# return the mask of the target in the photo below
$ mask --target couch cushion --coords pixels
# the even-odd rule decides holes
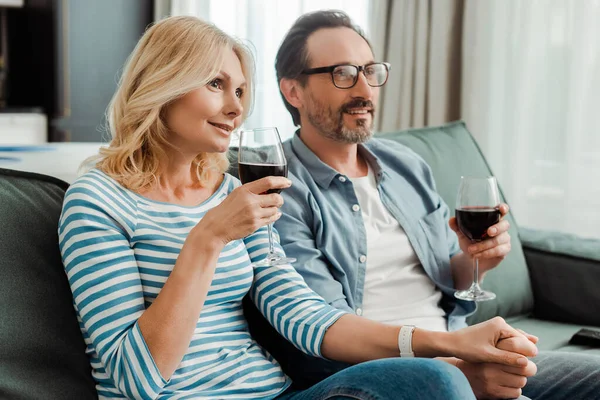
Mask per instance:
[[[529,269],[535,301],[533,314],[536,318],[555,321],[600,326],[600,314],[597,309],[600,304],[600,292],[597,287],[600,280],[600,240],[580,237],[563,233],[520,228],[520,236]]]
[[[587,354],[600,356],[600,348],[580,345],[571,345],[568,343],[572,336],[582,328],[589,328],[595,330],[600,328],[596,326],[588,326],[550,321],[527,317],[514,317],[507,320],[513,327],[520,329],[537,336],[539,340],[537,344],[538,349],[542,351],[554,350],[559,351],[579,352],[583,351]]]
[[[463,122],[454,122],[442,126],[414,129],[391,133],[382,133],[377,136],[395,140],[409,147],[420,155],[430,166],[434,175],[438,191],[454,214],[454,210],[457,190],[462,175],[493,175],[481,151]],[[483,286],[497,294],[497,300],[479,303],[476,313],[468,319],[470,323],[476,323],[497,315],[508,317],[528,313],[532,310],[533,300],[530,280],[514,217],[510,213],[507,218],[511,225],[512,250],[499,267],[487,273]],[[510,204],[501,193],[502,200]]]
[[[0,169],[0,286],[0,393],[1,398],[89,399],[97,398],[84,343],[72,304],[72,296],[63,267],[58,246],[57,227],[64,194],[68,184],[56,179],[36,174]]]

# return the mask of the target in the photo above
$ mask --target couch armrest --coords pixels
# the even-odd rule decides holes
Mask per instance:
[[[586,325],[600,326],[600,253],[600,240],[580,238],[574,235],[520,228],[519,233],[528,266],[532,285],[534,300],[534,314],[536,318]]]

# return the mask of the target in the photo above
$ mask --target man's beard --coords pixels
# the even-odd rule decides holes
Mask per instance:
[[[310,98],[311,104],[308,110],[308,121],[319,131],[322,136],[335,141],[348,144],[355,144],[362,143],[370,139],[373,134],[373,122],[369,125],[366,119],[357,119],[355,128],[350,128],[344,125],[344,113],[353,108],[370,108],[371,117],[373,121],[374,107],[371,101],[358,99],[350,101],[336,110],[319,101],[311,95]]]

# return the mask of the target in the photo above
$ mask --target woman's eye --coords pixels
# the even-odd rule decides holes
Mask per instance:
[[[244,91],[245,90],[237,88],[239,89],[236,89],[236,95],[239,99],[240,98],[243,96],[244,92]]]
[[[210,82],[209,81],[209,86],[210,86],[217,89],[222,90],[223,88],[222,82],[221,79],[215,79]]]

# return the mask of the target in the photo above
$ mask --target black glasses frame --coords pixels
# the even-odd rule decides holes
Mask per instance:
[[[384,85],[387,81],[389,77],[389,72],[391,68],[391,64],[386,62],[374,62],[361,66],[350,64],[339,64],[330,66],[307,69],[302,71],[302,74],[307,75],[312,75],[316,74],[329,73],[331,77],[333,83],[336,88],[343,89],[349,89],[355,86],[358,81],[358,77],[361,70],[364,74],[365,69],[373,65],[383,65],[386,69],[386,78],[382,84],[378,85],[372,85],[367,78],[367,83],[372,87],[380,87]],[[336,84],[334,78],[333,73],[335,69],[343,66],[349,66],[353,67],[357,69],[357,73],[355,76],[354,81],[351,86],[345,87],[341,87]]]

